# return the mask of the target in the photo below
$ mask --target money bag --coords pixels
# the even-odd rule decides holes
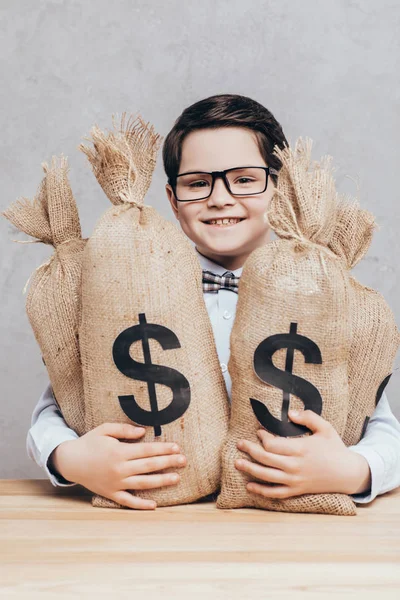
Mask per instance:
[[[349,274],[346,264],[328,246],[335,228],[336,193],[329,155],[311,164],[312,140],[299,138],[294,148],[274,149],[282,164],[275,190],[266,217],[278,238],[254,250],[245,261],[239,285],[236,315],[230,338],[231,353],[228,367],[232,380],[232,400],[229,432],[222,453],[223,469],[221,491],[216,503],[219,508],[253,507],[276,511],[356,515],[355,504],[347,494],[338,493],[310,494],[286,498],[269,498],[250,492],[246,486],[254,477],[235,469],[235,459],[253,459],[237,449],[238,439],[246,439],[260,445],[256,430],[263,428],[275,436],[296,437],[312,434],[307,428],[291,421],[288,415],[288,409],[311,409],[329,422],[341,437],[345,432],[349,403],[348,367],[352,330]]]
[[[342,438],[346,446],[358,444],[365,434],[368,423],[376,407],[391,376],[397,351],[400,343],[400,336],[392,310],[379,292],[362,284],[354,277],[350,275],[351,316],[352,320],[352,341],[350,349],[348,377],[350,397],[347,422]],[[350,270],[364,257],[371,243],[373,232],[376,226],[374,216],[368,211],[361,208],[357,201],[350,202],[344,195],[337,208],[336,225],[329,247],[344,260]]]
[[[42,359],[46,366],[57,404],[68,426],[82,436],[85,432],[83,386],[78,337],[82,256],[86,241],[82,236],[77,206],[68,179],[68,163],[66,157],[52,157],[50,166],[46,163],[42,164],[45,175],[33,201],[24,198],[15,202],[2,214],[20,230],[36,239],[35,241],[54,246],[54,251],[49,260],[35,270],[29,280],[30,284],[26,300],[26,312],[42,354]]]
[[[95,125],[91,133],[92,146],[81,145],[81,150],[87,155],[96,177],[112,204],[98,221],[84,251],[82,274],[82,317],[79,334],[84,382],[86,423],[88,431],[105,422],[128,423],[146,427],[146,432],[139,442],[176,442],[187,459],[187,465],[179,470],[180,480],[177,485],[147,490],[129,490],[138,497],[155,500],[158,506],[188,503],[213,493],[218,489],[221,473],[221,447],[227,432],[229,413],[228,397],[218,358],[211,325],[202,293],[202,270],[194,249],[181,230],[143,202],[151,180],[161,137],[138,115],[127,120],[124,113],[119,127],[114,123],[114,130],[104,133]],[[117,502],[95,495],[91,500],[94,507],[122,508]]]

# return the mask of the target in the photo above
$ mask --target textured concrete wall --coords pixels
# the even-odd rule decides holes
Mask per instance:
[[[383,292],[400,325],[400,286],[398,276],[399,228],[399,139],[400,5],[394,0],[324,0],[278,0],[224,1],[131,0],[97,1],[73,0],[1,0],[0,5],[0,59],[2,68],[1,153],[2,181],[1,210],[19,196],[33,197],[42,176],[40,162],[62,152],[69,157],[71,182],[79,207],[84,237],[89,235],[98,217],[109,205],[77,146],[95,122],[108,128],[112,113],[140,111],[164,137],[181,111],[192,102],[216,93],[238,93],[253,97],[271,110],[283,126],[290,142],[302,134],[314,138],[314,156],[331,153],[338,169],[336,179],[339,190],[353,193],[357,185],[345,175],[359,179],[361,203],[374,212],[381,227],[365,260],[355,270],[362,282]],[[51,250],[39,244],[15,244],[10,239],[28,239],[0,218],[1,335],[0,356],[1,397],[0,410],[0,477],[19,478],[44,475],[26,456],[25,441],[33,409],[45,385],[47,374],[25,313],[23,287],[31,272],[51,254]],[[148,199],[168,218],[175,221],[164,191],[165,181],[160,156]],[[394,413],[400,418],[400,371],[396,371],[386,391]]]

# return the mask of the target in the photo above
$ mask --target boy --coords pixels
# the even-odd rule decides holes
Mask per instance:
[[[235,315],[237,296],[236,278],[240,277],[245,260],[253,250],[269,241],[270,232],[263,216],[274,192],[281,161],[271,153],[275,144],[282,148],[286,140],[280,125],[267,109],[249,98],[236,95],[217,95],[198,102],[184,110],[165,140],[163,150],[164,168],[168,177],[166,192],[174,213],[183,231],[194,243],[203,271],[204,297],[214,332],[221,367],[230,398],[231,384],[228,368],[230,335]],[[347,448],[331,425],[312,411],[290,416],[292,420],[310,428],[314,435],[303,438],[278,438],[260,429],[261,447],[241,439],[237,445],[255,460],[237,460],[236,467],[254,476],[259,482],[249,483],[249,491],[271,497],[283,498],[307,493],[340,492],[350,494],[357,503],[371,502],[375,497],[400,485],[400,424],[391,412],[387,398],[384,393],[368,425],[364,438],[355,446]],[[94,492],[134,509],[155,509],[155,502],[135,497],[134,489],[149,489],[176,484],[179,480],[179,468],[186,466],[186,460],[176,443],[126,443],[119,439],[141,440],[145,428],[119,423],[105,423],[80,437],[67,426],[58,409],[49,383],[34,411],[27,439],[27,453],[44,469],[54,485],[82,485]],[[260,176],[265,178],[257,194],[236,197],[230,189],[238,179],[244,185],[247,171],[231,168],[258,167]],[[164,469],[172,467],[178,472],[164,473]]]

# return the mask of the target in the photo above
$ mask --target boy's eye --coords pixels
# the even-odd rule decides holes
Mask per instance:
[[[242,177],[238,179],[235,183],[247,183],[253,181],[252,179],[246,177]]]
[[[208,182],[203,180],[198,180],[200,181],[190,182],[192,183],[188,184],[188,187],[204,187],[210,184]]]

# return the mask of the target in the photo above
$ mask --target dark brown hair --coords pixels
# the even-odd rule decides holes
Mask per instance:
[[[186,108],[177,119],[173,127],[166,137],[163,145],[162,154],[165,173],[170,181],[174,181],[179,171],[183,140],[192,131],[201,129],[226,127],[233,126],[246,128],[254,131],[260,152],[267,165],[278,170],[281,168],[281,161],[273,153],[274,146],[281,148],[288,144],[281,126],[269,110],[259,103],[249,97],[231,94],[219,94],[199,101]],[[278,176],[270,174],[271,178],[276,186]]]

